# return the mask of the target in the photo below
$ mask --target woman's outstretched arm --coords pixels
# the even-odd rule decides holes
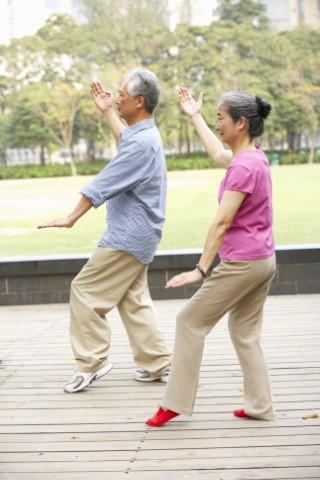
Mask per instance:
[[[166,284],[166,288],[174,288],[199,282],[203,279],[202,271],[204,275],[210,268],[214,259],[218,252],[223,241],[224,236],[231,224],[235,215],[239,209],[246,196],[246,193],[238,191],[226,190],[223,195],[220,205],[207,234],[203,252],[200,258],[198,265],[194,270],[177,275],[170,279]]]
[[[191,95],[189,90],[185,87],[178,87],[178,93],[182,109],[190,118],[209,156],[219,165],[227,169],[232,159],[232,152],[226,149],[223,144],[208,126],[201,114],[200,110],[201,110],[203,94],[201,93],[197,101],[194,100]]]

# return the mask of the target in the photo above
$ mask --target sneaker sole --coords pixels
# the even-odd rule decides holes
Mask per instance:
[[[152,382],[157,381],[161,381],[161,377],[150,377],[142,378],[134,377],[134,381],[135,380],[139,382],[149,383]]]
[[[101,378],[111,371],[113,367],[112,363],[107,365],[95,373],[91,378],[89,377],[86,382],[84,382],[75,389],[71,390],[68,390],[64,388],[65,393],[75,393],[79,392],[83,390],[93,383],[96,380]]]

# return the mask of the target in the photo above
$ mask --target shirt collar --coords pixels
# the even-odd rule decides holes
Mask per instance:
[[[155,126],[155,123],[153,118],[148,119],[142,120],[126,128],[121,132],[120,136],[121,140],[125,140],[129,138],[136,133],[142,130],[151,128]]]

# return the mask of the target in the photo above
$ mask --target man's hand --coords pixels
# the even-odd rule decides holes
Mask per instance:
[[[194,100],[191,95],[189,90],[185,87],[179,87],[178,86],[177,91],[180,101],[181,106],[184,111],[189,117],[193,117],[195,114],[199,113],[202,106],[202,103],[203,93],[200,93],[200,94],[197,101]]]
[[[202,282],[203,278],[202,275],[198,269],[195,269],[195,270],[183,273],[175,276],[168,281],[165,288],[174,288],[181,287],[185,285]]]
[[[76,222],[69,217],[64,217],[66,218],[57,219],[47,223],[38,225],[37,227],[38,229],[55,227],[60,228],[71,228],[74,224]]]
[[[109,110],[110,110],[113,104],[113,97],[111,92],[109,91],[104,90],[100,82],[96,81],[92,81],[90,85],[90,91],[94,101],[98,109],[103,113],[105,113]]]

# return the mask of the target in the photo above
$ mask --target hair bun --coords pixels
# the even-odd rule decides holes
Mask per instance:
[[[257,103],[258,111],[259,114],[261,118],[266,119],[270,113],[272,108],[270,104],[262,99],[261,97],[257,96],[255,98]]]

